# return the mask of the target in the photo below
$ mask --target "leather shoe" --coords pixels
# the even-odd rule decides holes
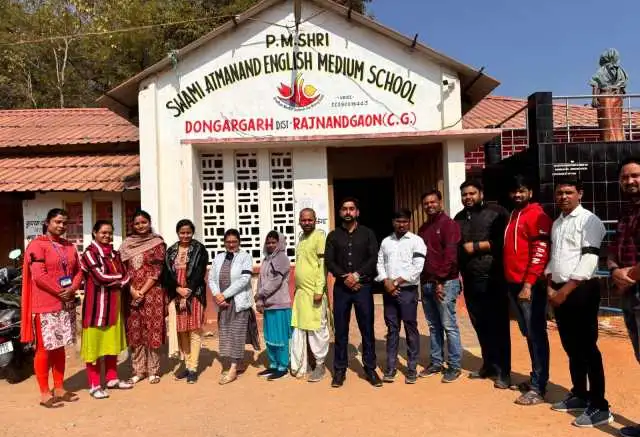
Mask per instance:
[[[494,383],[494,388],[504,390],[506,390],[510,388],[510,382],[508,379],[498,378]]]
[[[341,370],[337,370],[339,371],[335,371],[332,380],[331,385],[333,388],[337,388],[341,387],[344,383],[346,376],[346,372]]]
[[[485,368],[482,368],[478,371],[476,371],[469,373],[469,378],[472,379],[487,379],[493,376],[495,376],[495,373]]]
[[[367,381],[373,386],[376,387],[382,387],[383,383],[381,379],[377,373],[376,370],[369,370],[365,371]]]

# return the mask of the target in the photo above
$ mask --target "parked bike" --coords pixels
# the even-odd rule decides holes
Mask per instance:
[[[10,383],[17,383],[29,377],[32,373],[34,352],[32,346],[20,343],[21,311],[21,292],[22,272],[19,263],[21,256],[21,249],[15,249],[9,253],[9,258],[14,261],[14,267],[8,266],[0,269],[0,374]]]

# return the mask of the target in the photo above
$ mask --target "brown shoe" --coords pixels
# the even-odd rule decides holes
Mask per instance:
[[[516,404],[525,406],[536,405],[544,403],[544,398],[538,393],[536,391],[530,390],[517,398],[515,402]]]

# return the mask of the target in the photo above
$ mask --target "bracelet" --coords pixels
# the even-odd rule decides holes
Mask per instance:
[[[476,241],[474,241],[473,244],[473,251],[476,252],[480,251],[480,243]]]

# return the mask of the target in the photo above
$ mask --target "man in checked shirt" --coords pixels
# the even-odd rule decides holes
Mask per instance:
[[[622,306],[624,314],[624,318],[634,350],[636,359],[640,364],[640,348],[639,344],[640,328],[640,293],[637,281],[640,279],[638,264],[640,260],[640,255],[638,251],[640,247],[640,157],[629,157],[621,163],[618,174],[621,188],[628,202],[619,219],[615,238],[609,248],[608,265],[617,292],[622,295]],[[640,437],[640,425],[623,427],[619,432],[624,437]]]

